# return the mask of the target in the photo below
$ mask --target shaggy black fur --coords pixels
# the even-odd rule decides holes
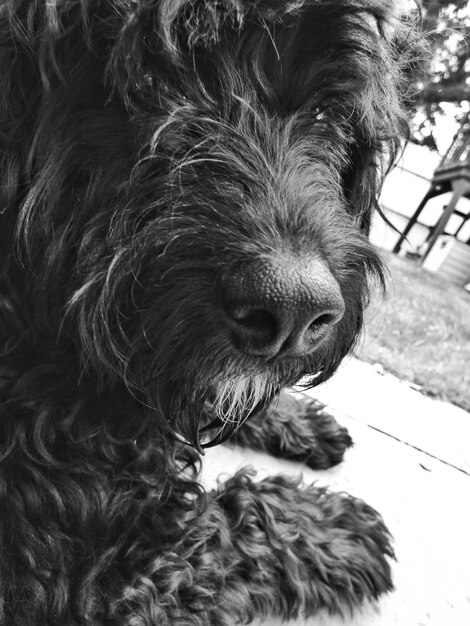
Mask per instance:
[[[5,626],[192,625],[228,626],[276,613],[286,618],[326,609],[334,613],[390,590],[390,538],[378,514],[361,501],[279,477],[256,482],[246,470],[212,493],[206,494],[197,482],[199,451],[205,438],[223,439],[249,416],[256,414],[238,439],[321,468],[338,462],[351,439],[316,405],[291,410],[265,406],[285,387],[308,375],[312,386],[331,376],[360,333],[370,273],[382,277],[381,262],[366,237],[383,170],[392,161],[406,126],[401,93],[412,44],[411,27],[394,16],[390,1],[369,0],[0,0],[0,554],[0,623]],[[226,300],[245,285],[256,291],[261,274],[318,266],[335,293],[335,316],[322,317],[305,344],[281,348],[263,343],[273,319],[264,312],[241,313]],[[250,325],[253,341],[239,329]],[[238,324],[238,340],[230,330]]]
[[[314,400],[305,400],[283,392],[279,399],[271,403],[269,407],[260,411],[231,437],[230,442],[246,447],[252,447],[275,456],[305,463],[314,469],[327,469],[341,462],[346,449],[352,446],[353,442],[346,429],[338,424],[334,418],[326,411],[324,405]]]

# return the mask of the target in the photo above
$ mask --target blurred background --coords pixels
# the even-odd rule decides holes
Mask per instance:
[[[423,0],[422,16],[431,54],[431,62],[425,73],[417,68],[412,76],[411,98],[416,111],[411,123],[411,137],[396,167],[386,178],[380,200],[383,216],[376,215],[371,232],[372,240],[383,249],[391,273],[388,298],[383,300],[378,293],[374,296],[364,337],[357,351],[357,357],[405,380],[427,395],[448,401],[470,411],[470,1]]]

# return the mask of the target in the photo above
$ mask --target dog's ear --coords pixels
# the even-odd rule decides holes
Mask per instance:
[[[371,0],[369,5],[375,9],[359,14],[370,37],[362,39],[363,59],[369,58],[367,78],[361,91],[352,108],[352,131],[355,138],[350,147],[349,166],[343,174],[343,186],[347,200],[357,218],[359,227],[368,235],[373,211],[380,210],[378,202],[384,178],[393,167],[409,136],[409,120],[413,113],[413,78],[427,56],[426,44],[417,23],[420,17],[415,13],[399,13],[396,7],[389,7],[375,0]]]
[[[48,128],[52,129],[51,137],[59,126],[59,109],[54,110],[55,104],[67,90],[70,102],[75,98],[82,110],[90,93],[97,100],[111,29],[115,29],[116,15],[100,16],[95,2],[48,2],[44,0],[0,0],[0,64],[1,68],[0,87],[0,177],[2,181],[0,188],[0,210],[5,212],[5,220],[13,216],[24,199],[27,189],[33,185],[35,180],[35,168],[40,158],[41,140],[50,152],[49,138],[45,139]],[[58,177],[56,171],[51,171],[48,186]],[[97,31],[97,48],[92,45],[91,36]],[[92,25],[92,9],[96,12]],[[89,13],[85,10],[91,4]]]

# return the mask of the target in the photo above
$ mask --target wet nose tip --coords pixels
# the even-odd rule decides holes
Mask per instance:
[[[316,258],[307,262],[289,259],[283,262],[279,260],[246,265],[231,273],[223,283],[223,308],[236,346],[245,353],[268,358],[276,356],[301,356],[311,353],[324,340],[332,326],[338,323],[344,314],[344,303],[338,283],[323,260]]]

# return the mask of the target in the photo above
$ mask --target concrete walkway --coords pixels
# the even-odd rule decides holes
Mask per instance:
[[[279,473],[298,475],[302,473],[305,482],[329,485],[332,489],[345,491],[364,499],[381,512],[395,539],[395,548],[398,560],[393,566],[396,591],[387,596],[376,606],[367,606],[346,621],[321,615],[307,621],[288,622],[292,626],[470,626],[470,414],[453,406],[426,398],[392,376],[379,374],[374,367],[352,359],[345,364],[333,379],[310,393],[327,404],[352,435],[355,445],[341,465],[330,470],[314,472],[298,464],[277,460],[263,454],[222,446],[208,451],[204,471],[204,483],[211,488],[220,474],[229,475],[241,467],[251,465],[258,470],[259,478]],[[282,623],[274,617],[261,626],[278,626]]]

